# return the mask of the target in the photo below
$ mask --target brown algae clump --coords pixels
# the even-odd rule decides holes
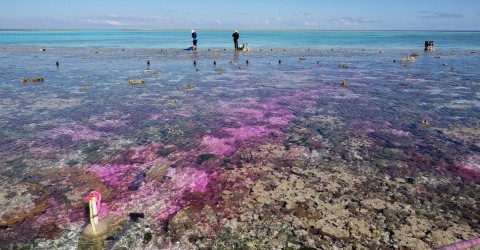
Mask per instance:
[[[422,125],[429,125],[429,121],[426,119],[422,119],[421,122]]]
[[[34,82],[44,82],[44,78],[42,77],[34,77],[36,78],[31,78],[31,81]]]
[[[13,185],[9,184],[2,184],[0,190],[0,207],[2,208],[0,211],[0,227],[7,227],[35,216],[44,212],[48,202],[47,200],[49,192],[40,185],[26,182],[21,182]]]
[[[150,182],[155,180],[160,181],[162,181],[170,168],[170,164],[164,163],[158,163],[151,167],[146,173],[146,180]]]
[[[20,81],[22,83],[28,83],[30,82],[35,83],[44,82],[44,78],[42,77],[35,77],[31,78],[21,78]]]
[[[129,80],[128,83],[132,85],[136,85],[145,84],[145,81],[140,79],[131,79],[133,80]]]
[[[402,58],[401,61],[404,62],[415,62],[415,57],[409,56],[410,57]]]
[[[107,186],[104,185],[99,177],[88,171],[72,168],[67,169],[61,168],[52,168],[48,169],[44,169],[40,172],[34,174],[33,178],[48,189],[56,199],[65,201],[65,207],[75,209],[84,207],[82,197],[92,190],[99,190],[102,194],[104,198],[108,199],[110,196],[110,191]]]
[[[192,83],[184,85],[182,85],[177,87],[178,90],[189,89],[189,90],[197,88],[196,87],[196,85]]]

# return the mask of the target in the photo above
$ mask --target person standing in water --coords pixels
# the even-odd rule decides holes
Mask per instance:
[[[238,43],[239,35],[238,30],[235,30],[235,31],[232,35],[234,43],[235,49],[236,50],[238,50]]]
[[[196,34],[195,30],[191,30],[192,34],[193,49],[196,49],[197,47],[197,32]]]

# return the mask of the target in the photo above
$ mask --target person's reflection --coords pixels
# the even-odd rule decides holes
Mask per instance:
[[[236,64],[239,60],[239,55],[238,51],[234,51],[233,55],[233,59],[232,62]]]
[[[196,50],[191,51],[193,52],[191,56],[191,57],[193,61],[194,66],[198,65],[197,64],[198,55]]]

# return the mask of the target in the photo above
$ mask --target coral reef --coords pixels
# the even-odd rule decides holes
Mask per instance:
[[[322,249],[341,248],[352,245],[358,248],[399,247],[417,249],[431,249],[464,239],[479,237],[469,226],[458,226],[446,219],[442,219],[443,226],[439,226],[439,219],[427,218],[422,216],[415,201],[389,198],[395,190],[407,189],[411,193],[421,192],[428,184],[413,185],[401,180],[390,180],[386,176],[370,175],[358,175],[347,166],[341,165],[311,165],[304,162],[311,162],[313,155],[305,157],[306,151],[298,150],[293,155],[282,146],[272,144],[256,149],[245,149],[236,153],[237,157],[252,163],[243,163],[241,168],[223,173],[216,179],[226,185],[219,203],[213,208],[208,205],[199,208],[189,207],[180,210],[170,219],[168,231],[173,240],[209,248],[221,246],[232,248],[239,245],[273,249],[311,247]],[[360,193],[356,190],[366,187],[374,188],[378,181],[387,187],[376,193]],[[278,159],[285,159],[289,153],[294,161],[283,167],[278,163]],[[246,151],[250,152],[247,157]]]
[[[270,50],[233,55],[229,52],[186,54],[169,51],[133,50],[120,52],[106,49],[94,54],[72,48],[64,55],[77,66],[44,73],[49,87],[18,84],[25,71],[21,68],[8,77],[14,83],[2,85],[0,117],[0,245],[8,249],[66,249],[93,246],[121,249],[430,249],[480,236],[479,190],[480,170],[478,116],[478,86],[475,81],[479,61],[469,53],[454,51],[443,54],[441,64],[429,54],[416,59],[415,66],[407,61],[399,65],[385,62],[390,58],[402,58],[406,52],[395,50],[376,51],[350,50],[309,50],[307,59],[304,50]],[[82,197],[93,190],[99,190],[104,198],[99,215],[107,234],[87,239],[81,234],[88,222]],[[158,71],[138,69],[136,62],[161,59]],[[139,88],[117,83],[144,77]],[[58,53],[41,54],[52,61],[58,60]],[[454,71],[442,65],[443,61],[459,69]],[[36,68],[44,60],[27,62]],[[124,222],[132,214],[136,223]],[[217,65],[201,63],[204,57]],[[237,62],[246,62],[248,66],[240,67]],[[227,64],[228,70],[215,67]],[[99,65],[103,70],[92,74]],[[198,62],[192,70],[191,61]],[[107,63],[120,58],[119,63]]]

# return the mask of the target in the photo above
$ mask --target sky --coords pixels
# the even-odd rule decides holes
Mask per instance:
[[[344,30],[480,30],[480,0],[239,0],[235,1],[225,0],[74,0],[2,0],[0,4],[0,29],[123,29],[127,28],[150,29],[263,29],[267,30],[284,29]]]

